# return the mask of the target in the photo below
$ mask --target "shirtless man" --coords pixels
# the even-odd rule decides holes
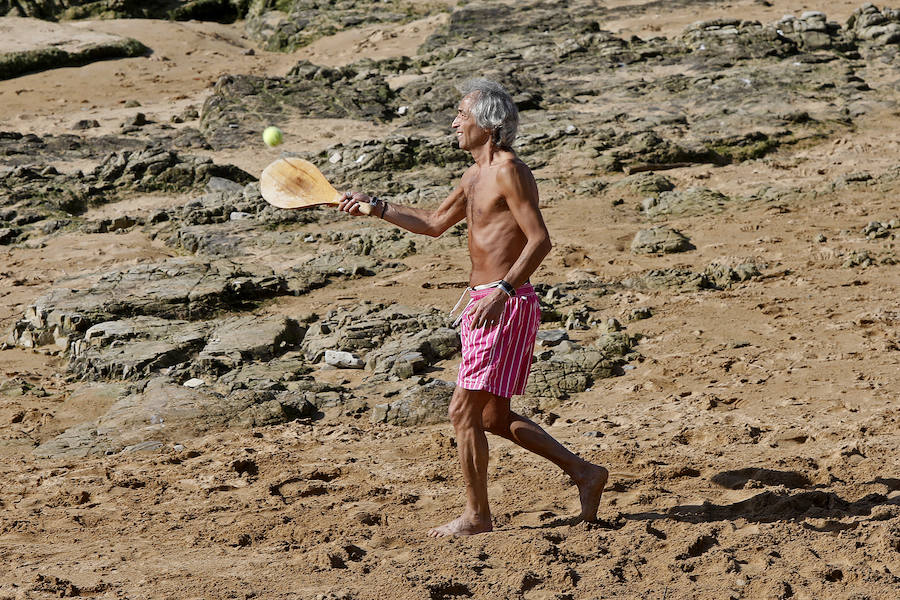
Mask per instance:
[[[524,392],[540,317],[539,303],[528,280],[552,247],[539,207],[537,186],[532,173],[511,149],[518,126],[518,112],[509,94],[500,85],[483,79],[469,81],[460,88],[463,96],[452,124],[460,148],[471,153],[474,160],[457,186],[434,211],[383,202],[360,192],[346,192],[339,209],[354,215],[360,214],[359,203],[370,203],[374,208],[371,214],[410,231],[436,237],[464,218],[468,224],[468,245],[471,262],[469,301],[461,316],[462,362],[456,388],[449,407],[449,418],[455,430],[458,452],[466,487],[466,506],[461,516],[428,532],[433,537],[468,535],[491,531],[492,523],[487,491],[488,444],[485,431],[505,438],[555,463],[570,477],[579,490],[582,520],[594,521],[608,474],[607,469],[590,463],[573,454],[532,421],[510,410],[510,396]]]

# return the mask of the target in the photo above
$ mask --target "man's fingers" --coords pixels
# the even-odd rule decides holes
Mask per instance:
[[[350,196],[350,193],[346,191],[342,193],[338,206],[339,210],[345,212],[349,212],[352,208],[352,200]]]
[[[470,312],[472,316],[472,324],[476,327],[483,327],[488,324],[488,316],[484,310],[479,306],[474,306]]]
[[[360,201],[359,201],[358,196],[363,195],[358,192],[346,191],[342,193],[338,206],[341,211],[346,212],[357,217],[362,214],[359,208]]]
[[[340,210],[355,216],[359,216],[364,214],[361,210],[360,205],[364,203],[368,204],[369,198],[367,195],[361,192],[351,191],[344,191],[340,197],[338,206]]]
[[[472,315],[472,322],[475,327],[478,328],[495,325],[496,319],[493,318],[486,314],[478,313]]]
[[[473,327],[477,328],[497,326],[500,322],[502,315],[502,306],[498,306],[491,303],[484,299],[480,299],[470,305],[466,311]]]

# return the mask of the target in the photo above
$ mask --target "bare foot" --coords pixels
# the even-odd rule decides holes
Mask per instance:
[[[578,487],[582,511],[580,517],[583,521],[594,522],[597,520],[597,513],[602,494],[608,479],[608,470],[601,466],[590,464],[586,475],[580,482],[576,482]]]
[[[432,537],[465,536],[492,531],[492,525],[489,517],[486,521],[469,519],[464,515],[444,525],[430,529],[427,536]]]

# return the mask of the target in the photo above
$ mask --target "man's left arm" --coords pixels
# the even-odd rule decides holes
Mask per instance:
[[[498,185],[515,220],[526,238],[526,243],[517,259],[510,268],[503,279],[515,289],[526,283],[552,248],[549,234],[540,211],[537,186],[531,171],[523,163],[512,163],[502,167],[497,178]],[[508,296],[503,290],[497,288],[490,294],[473,304],[469,312],[474,327],[481,327],[494,324],[499,319]]]
[[[548,231],[539,208],[538,188],[530,169],[522,163],[512,163],[503,166],[498,174],[498,185],[505,198],[513,217],[524,234],[527,241],[519,257],[511,267],[503,279],[515,289],[526,283],[550,251],[552,247]]]

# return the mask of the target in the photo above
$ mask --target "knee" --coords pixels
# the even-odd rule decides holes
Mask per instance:
[[[458,428],[462,423],[464,416],[463,411],[461,407],[452,402],[451,403],[448,412],[449,421],[455,427],[453,428]]]
[[[483,427],[487,431],[496,435],[503,435],[509,430],[509,412],[504,410],[499,410],[489,404],[481,414]]]
[[[471,407],[468,403],[462,401],[458,401],[454,398],[449,407],[448,415],[451,423],[455,429],[465,428],[473,425],[474,423]]]
[[[459,387],[450,402],[448,413],[449,419],[454,428],[458,430],[475,427],[482,428],[482,411],[480,405],[473,396],[465,391],[460,392]]]

